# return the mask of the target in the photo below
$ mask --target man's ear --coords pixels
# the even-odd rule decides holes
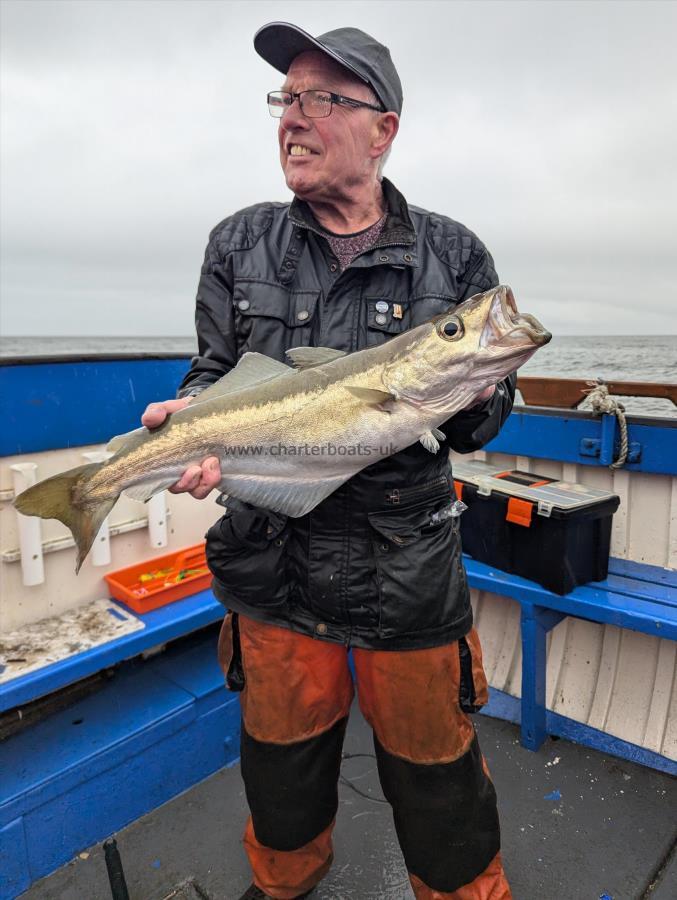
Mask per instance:
[[[399,116],[394,112],[387,112],[378,115],[375,119],[372,136],[371,157],[376,158],[382,156],[390,146],[398,131],[399,127]]]

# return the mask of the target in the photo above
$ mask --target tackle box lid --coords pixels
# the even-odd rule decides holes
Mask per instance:
[[[519,470],[507,470],[503,467],[476,460],[453,462],[453,476],[455,480],[473,484],[481,496],[489,496],[494,492],[532,502],[540,515],[549,516],[553,510],[571,512],[612,500],[619,501],[618,496],[612,492],[596,489],[585,485],[557,480],[531,472],[523,472]]]

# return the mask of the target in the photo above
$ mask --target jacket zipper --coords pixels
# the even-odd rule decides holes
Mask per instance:
[[[386,501],[395,505],[399,504],[401,501],[409,499],[423,493],[429,493],[434,487],[441,487],[448,484],[446,476],[440,476],[439,478],[421,485],[409,488],[399,489],[395,488],[386,494]]]

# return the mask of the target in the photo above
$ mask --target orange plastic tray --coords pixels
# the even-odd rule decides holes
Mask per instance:
[[[152,558],[128,567],[110,573],[104,576],[112,596],[138,613],[145,613],[210,587],[212,577],[207,567],[204,542],[193,546],[161,556]]]

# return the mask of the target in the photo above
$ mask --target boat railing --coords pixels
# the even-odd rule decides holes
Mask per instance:
[[[667,383],[613,380],[602,382],[601,378],[595,381],[545,376],[519,376],[517,386],[526,405],[574,409],[584,402],[591,388],[598,383],[604,383],[610,395],[626,397],[638,397],[669,400],[677,407],[677,383]]]

